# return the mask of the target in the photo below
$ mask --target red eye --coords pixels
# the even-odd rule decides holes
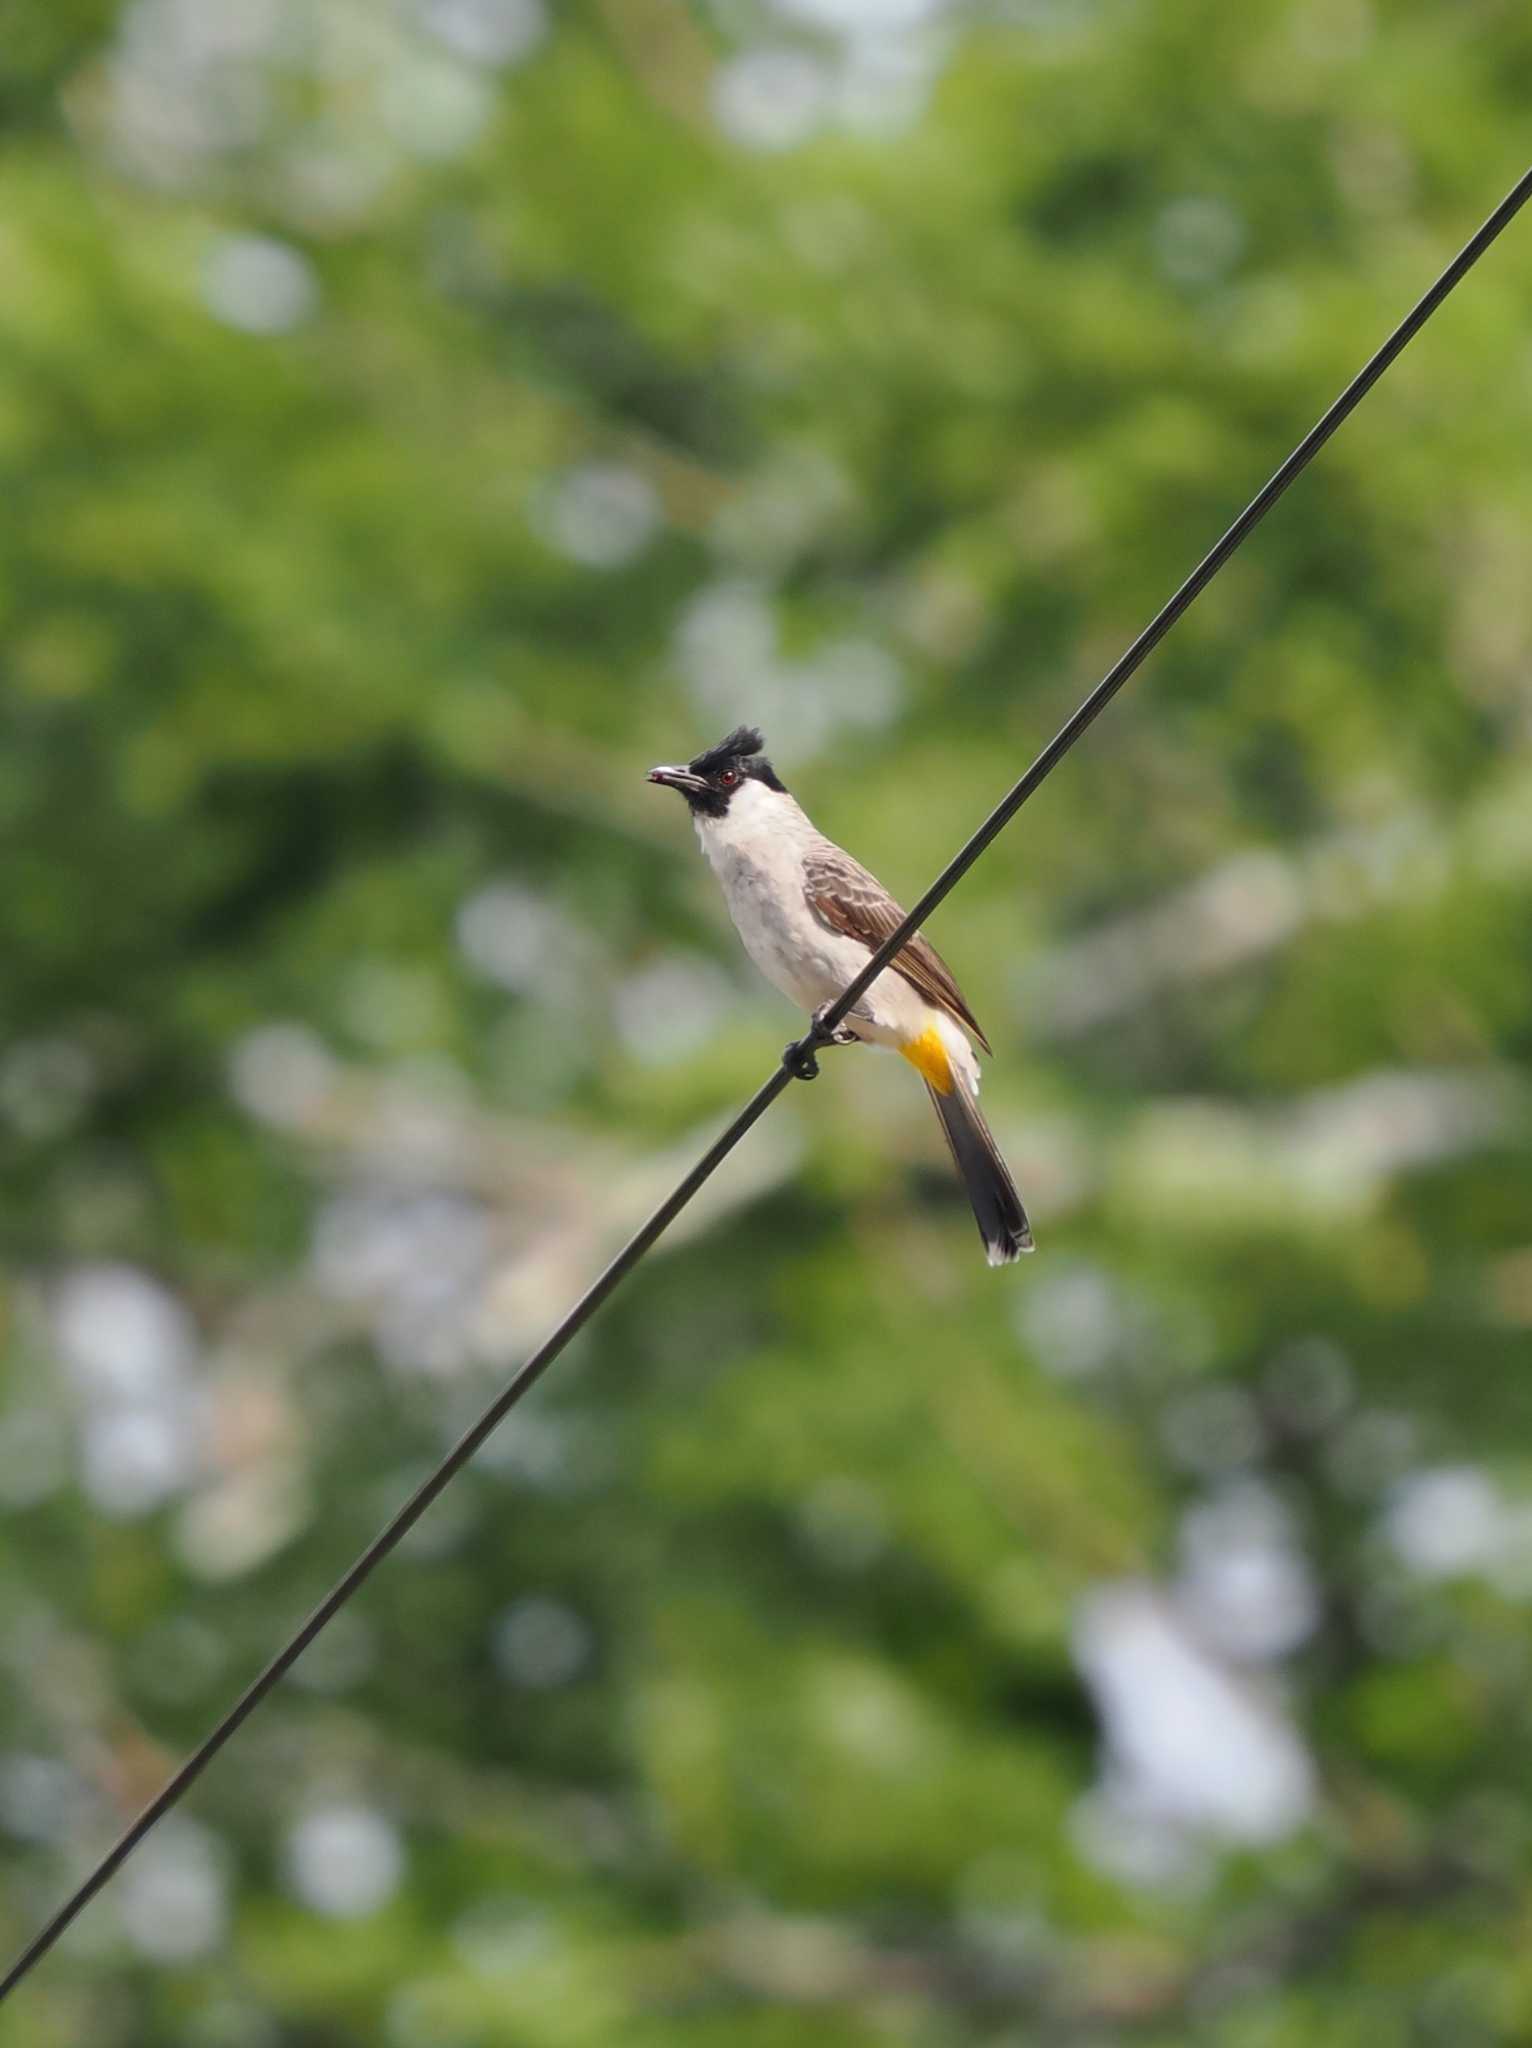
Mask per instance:
[[[731,768],[723,771],[719,778],[721,786],[727,788],[732,788],[738,783],[740,778],[738,772]]]

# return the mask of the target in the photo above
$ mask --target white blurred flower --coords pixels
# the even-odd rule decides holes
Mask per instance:
[[[462,1366],[468,1353],[469,1328],[489,1269],[492,1235],[488,1211],[471,1197],[442,1190],[411,1192],[366,1186],[335,1193],[320,1208],[313,1229],[313,1265],[320,1287],[334,1299],[359,1304],[369,1316],[374,1341],[392,1364],[404,1370],[449,1373]]]
[[[105,1264],[76,1268],[52,1291],[51,1308],[54,1337],[80,1402],[79,1453],[82,1483],[102,1512],[125,1518],[145,1513],[187,1484],[196,1472],[206,1416],[202,1393],[192,1373],[197,1348],[190,1318],[172,1293],[133,1266]]]
[[[932,34],[908,31],[901,33],[862,33],[847,42],[834,96],[834,110],[840,124],[854,133],[886,137],[911,127],[923,113],[940,68],[943,52],[942,39]]]
[[[15,1839],[36,1842],[63,1841],[78,1827],[85,1803],[84,1788],[73,1770],[58,1760],[20,1751],[0,1752],[0,1829]]]
[[[1240,1662],[1276,1659],[1290,1652],[1311,1633],[1319,1617],[1319,1599],[1311,1570],[1299,1549],[1291,1518],[1275,1495],[1265,1488],[1249,1482],[1232,1487],[1184,1516],[1181,1532],[1182,1570],[1176,1589],[1179,1601],[1194,1621],[1198,1635]]]
[[[949,0],[773,0],[778,12],[848,37],[872,37],[898,34],[929,22],[945,10]]]
[[[336,1064],[318,1036],[302,1024],[272,1023],[248,1032],[236,1044],[230,1062],[230,1081],[235,1097],[247,1111],[278,1126],[295,1127],[305,1122],[322,1104],[334,1084]]]
[[[386,1816],[372,1807],[339,1802],[316,1807],[294,1824],[287,1837],[284,1860],[288,1885],[301,1902],[320,1914],[339,1919],[360,1918],[378,1910],[395,1894],[404,1873],[404,1853],[398,1830]]]
[[[492,87],[479,73],[445,56],[402,62],[389,70],[382,93],[381,112],[386,133],[408,154],[427,162],[447,161],[468,149],[478,138],[489,121],[495,105]]]
[[[81,1429],[81,1481],[95,1506],[109,1516],[128,1519],[145,1514],[181,1490],[195,1474],[197,1459],[192,1418],[171,1408],[133,1405],[113,1408],[85,1416]]]
[[[423,25],[457,56],[483,65],[508,66],[525,61],[546,38],[550,24],[545,0],[417,0],[419,17]]]
[[[274,0],[245,0],[237,7],[209,7],[200,0],[134,0],[121,12],[115,44],[107,61],[107,108],[114,144],[135,171],[160,183],[181,184],[195,177],[205,158],[249,145],[260,136],[269,119],[271,99],[261,63],[283,31],[285,10]]]
[[[231,1473],[187,1503],[180,1514],[175,1539],[176,1552],[187,1570],[208,1582],[232,1579],[255,1569],[289,1542],[307,1522],[312,1504],[307,1490],[285,1463],[265,1463]]]
[[[759,583],[747,578],[725,577],[706,586],[687,602],[676,629],[677,656],[704,708],[724,713],[740,693],[748,698],[774,671],[778,636],[776,620],[766,589]],[[722,700],[715,694],[724,678],[732,682],[731,692]]]
[[[591,568],[616,569],[631,563],[650,545],[662,522],[662,509],[655,488],[640,471],[623,464],[591,462],[569,470],[544,491],[536,507],[538,527],[550,544],[576,562]]]
[[[685,1059],[707,1045],[737,1002],[735,986],[723,970],[701,956],[668,954],[625,977],[614,993],[617,1030],[627,1050],[644,1063],[659,1066]]]
[[[589,1626],[568,1604],[550,1597],[531,1595],[516,1601],[501,1617],[493,1630],[493,1652],[498,1668],[511,1683],[532,1690],[551,1690],[571,1682],[589,1662],[594,1650],[594,1636]]]
[[[250,234],[225,234],[216,239],[205,258],[202,275],[202,293],[209,310],[227,325],[253,335],[272,336],[293,331],[310,317],[318,305],[319,283],[307,258],[292,245],[269,236]]]
[[[903,672],[897,659],[877,642],[853,635],[827,642],[805,665],[800,678],[812,700],[823,708],[828,728],[836,724],[873,728],[887,725],[900,709],[903,693]]]
[[[566,939],[566,929],[558,912],[546,900],[518,881],[504,878],[487,884],[462,902],[456,917],[456,937],[464,955],[481,974],[518,994],[535,985],[546,967],[550,951]]]
[[[177,1816],[159,1827],[126,1865],[117,1881],[116,1899],[123,1926],[134,1946],[154,1961],[169,1964],[185,1962],[219,1948],[228,1923],[227,1887],[218,1842],[203,1826]]]
[[[1219,1383],[1198,1387],[1168,1404],[1161,1420],[1161,1434],[1168,1451],[1180,1466],[1194,1472],[1215,1473],[1250,1463],[1258,1456],[1264,1440],[1259,1411],[1248,1395],[1239,1387]]]
[[[1445,1579],[1483,1572],[1495,1562],[1503,1543],[1504,1506],[1500,1492],[1486,1472],[1472,1465],[1427,1468],[1409,1475],[1395,1487],[1384,1518],[1385,1535],[1402,1562],[1424,1579]]]
[[[87,1400],[143,1400],[176,1395],[195,1356],[195,1336],[190,1317],[170,1291],[138,1269],[121,1263],[77,1267],[56,1288],[51,1305],[55,1340],[74,1381]]]
[[[1029,1001],[1041,1009],[1046,1028],[1067,1038],[1137,1008],[1162,988],[1221,975],[1273,950],[1297,933],[1306,911],[1296,866],[1276,853],[1260,851],[1234,855],[1180,890],[1165,895],[1145,909],[1105,922],[1041,955],[1028,972]]]
[[[684,609],[676,630],[676,655],[701,713],[720,722],[746,718],[765,727],[774,758],[786,763],[813,753],[842,728],[877,729],[896,716],[903,694],[903,672],[897,659],[877,642],[853,634],[827,641],[803,661],[788,660],[780,651],[777,618],[769,590],[756,578],[722,577],[698,593]]]
[[[1163,208],[1153,230],[1155,247],[1161,271],[1176,284],[1195,285],[1213,282],[1228,272],[1242,252],[1246,238],[1244,224],[1238,213],[1224,200],[1208,197],[1190,197],[1173,201]]]
[[[745,147],[765,152],[786,151],[806,141],[821,124],[829,100],[829,80],[823,65],[808,51],[790,47],[762,47],[742,52],[721,65],[713,78],[713,108],[719,126],[729,138]]]
[[[1018,1297],[1016,1311],[1018,1332],[1045,1370],[1061,1378],[1084,1378],[1102,1370],[1118,1355],[1130,1333],[1130,1321],[1116,1283],[1104,1269],[1081,1261],[1061,1261]]]
[[[1106,1791],[1133,1809],[1158,1815],[1164,1825],[1250,1843],[1278,1841],[1304,1822],[1313,1800],[1313,1770],[1307,1751],[1290,1722],[1273,1701],[1225,1667],[1193,1640],[1168,1601],[1147,1583],[1121,1582],[1095,1590],[1081,1606],[1076,1623],[1073,1653],[1102,1719],[1107,1744]]]

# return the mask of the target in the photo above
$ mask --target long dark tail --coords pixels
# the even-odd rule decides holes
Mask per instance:
[[[1009,1263],[1035,1248],[1028,1217],[1016,1187],[973,1095],[954,1071],[951,1091],[942,1094],[926,1083],[951,1152],[970,1199],[990,1266]]]

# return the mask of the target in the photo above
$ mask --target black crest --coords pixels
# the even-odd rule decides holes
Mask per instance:
[[[712,747],[698,754],[689,764],[689,775],[678,783],[694,816],[720,820],[727,815],[732,800],[749,781],[779,792],[785,789],[762,750],[765,741],[759,727],[739,726]],[[670,771],[655,771],[654,780],[671,780]]]
[[[753,757],[761,754],[764,748],[764,738],[760,729],[741,725],[712,747],[695,757],[688,765],[694,774],[710,778],[727,766],[735,766],[743,772],[745,763]]]

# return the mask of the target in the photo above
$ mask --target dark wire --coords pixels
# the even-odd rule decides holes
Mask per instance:
[[[462,1436],[185,1762],[28,1945],[0,1983],[0,2000],[13,1991],[167,1811],[171,1809],[334,1615],[394,1548],[789,1084],[790,1073],[780,1065],[723,1133],[616,1256],[469,1430]],[[892,957],[1027,801],[1532,194],[1530,168],[1161,610],[960,850],[839,998],[817,1018],[803,1045],[822,1045]]]
[[[1528,169],[1478,230],[1172,596],[949,863],[836,1001],[818,1017],[811,1037],[824,1038],[844,1018],[918,926],[936,908],[1080,738],[1417,333],[1532,195],[1532,168]]]

